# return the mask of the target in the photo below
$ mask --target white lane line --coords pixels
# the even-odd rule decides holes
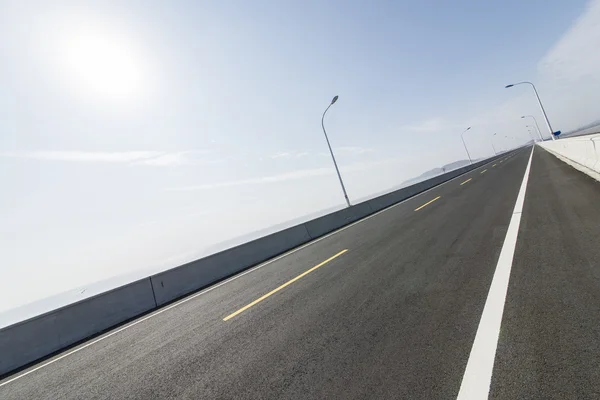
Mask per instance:
[[[50,360],[36,367],[26,371],[6,381],[0,383],[0,387],[30,374],[34,372],[82,350],[90,346],[125,330],[171,309],[176,307],[241,277],[257,270],[327,238],[341,232],[378,215],[394,208],[406,202],[416,198],[460,178],[469,173],[474,172],[490,164],[492,160],[484,165],[458,176],[435,187],[431,188],[382,210],[339,229],[319,238],[313,240],[301,246],[249,269],[230,278],[172,304],[153,312],[142,318],[134,321],[116,330],[99,337],[92,341],[75,348],[68,352]]]
[[[507,232],[482,314],[463,378],[457,400],[483,400],[488,398],[499,334],[501,326],[503,312],[517,239],[531,163],[534,149],[532,149]]]

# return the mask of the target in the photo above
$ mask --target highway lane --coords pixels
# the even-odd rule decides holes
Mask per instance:
[[[583,399],[600,398],[600,183],[561,161],[538,146],[535,151],[511,277],[498,345],[490,399]]]
[[[179,304],[21,378],[0,387],[1,399],[43,398],[136,398],[455,398],[457,394],[530,151],[521,151],[512,157],[481,168],[303,248],[251,272]],[[228,316],[310,270],[289,285],[225,321]],[[320,264],[343,251],[339,256],[320,266]]]

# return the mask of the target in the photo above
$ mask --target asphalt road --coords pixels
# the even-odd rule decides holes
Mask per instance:
[[[599,399],[600,393],[600,183],[570,166],[538,147],[534,153],[530,178],[507,298],[498,345],[490,399]]]
[[[36,366],[0,383],[0,399],[297,399],[351,398],[372,399],[456,399],[531,151],[526,149],[478,169],[315,242],[267,264],[161,310],[76,352],[57,356],[51,364],[33,371]],[[600,194],[596,183],[537,147],[533,162],[508,294],[491,389],[491,398],[584,398],[599,387],[598,345],[600,296],[597,241],[600,230],[600,215],[592,207]]]

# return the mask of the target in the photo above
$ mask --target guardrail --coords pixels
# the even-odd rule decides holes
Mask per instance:
[[[557,155],[565,158],[585,169],[600,173],[600,134],[595,135],[567,138],[551,142],[545,142],[540,145],[547,150]]]
[[[427,190],[505,155],[503,154],[449,172],[295,226],[143,279],[60,308],[4,328],[0,329],[0,377],[11,373],[37,361],[106,331],[111,328],[217,282],[356,221]]]

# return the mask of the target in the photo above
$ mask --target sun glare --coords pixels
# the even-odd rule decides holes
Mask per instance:
[[[121,38],[105,34],[88,32],[70,36],[64,43],[64,51],[62,55],[62,60],[69,75],[69,80],[73,82],[77,88],[89,94],[101,97],[107,100],[122,101],[130,101],[140,94],[143,80],[140,62],[133,52]]]

